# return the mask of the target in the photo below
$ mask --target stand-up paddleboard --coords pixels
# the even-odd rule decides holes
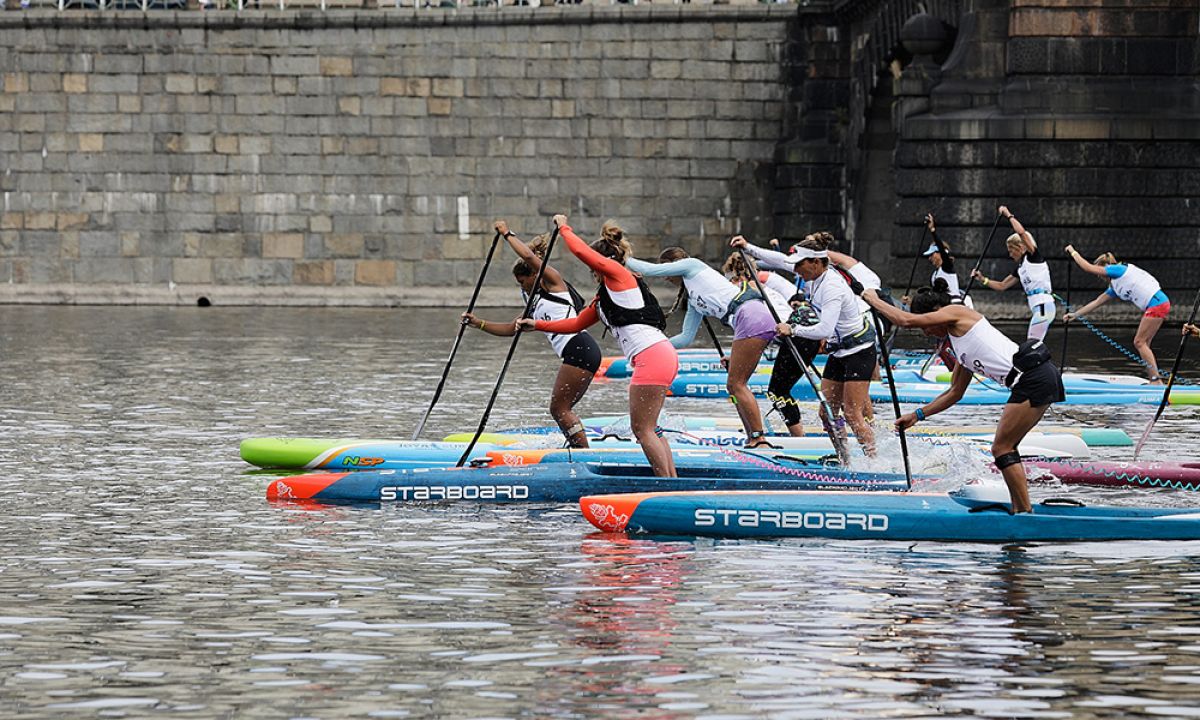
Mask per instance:
[[[726,373],[720,357],[713,349],[687,349],[679,351],[679,374],[708,373]],[[631,376],[632,372],[627,359],[622,356],[607,356],[602,359],[601,368],[596,374],[611,378],[626,378]],[[891,356],[893,367],[909,367],[918,369],[928,361],[929,351],[893,350]],[[764,360],[758,363],[755,372],[768,374],[772,371],[775,349],[764,354]],[[823,367],[828,357],[823,355],[814,358],[814,366]]]
[[[695,374],[678,377],[673,381],[669,389],[670,395],[682,397],[728,398],[724,375],[710,374]],[[1161,390],[1157,399],[1152,399],[1150,393],[1107,393],[1101,392],[1068,394],[1066,404],[1089,405],[1155,403],[1161,398]],[[906,403],[929,403],[945,390],[946,386],[937,383],[925,382],[897,383],[896,390],[899,401]],[[997,405],[1006,403],[1010,395],[1008,389],[997,389],[977,384],[968,388],[958,405]],[[870,384],[869,393],[871,400],[877,402],[891,402],[890,390],[886,384],[877,381]],[[812,401],[815,397],[811,387],[806,382],[793,385],[792,398],[798,401]],[[766,376],[754,375],[747,384],[756,396],[765,397],[769,380]],[[1172,403],[1189,403],[1194,401],[1173,391],[1171,397]],[[1196,394],[1195,402],[1200,402],[1200,394]]]
[[[335,439],[262,437],[245,439],[240,446],[241,458],[251,464],[266,468],[307,469],[375,469],[401,466],[406,468],[441,467],[454,464],[466,448],[466,442],[380,440],[376,439]],[[492,448],[490,444],[475,446],[481,456]]]
[[[1044,458],[1090,458],[1090,448],[1078,436],[1032,433],[1020,445],[1022,456]],[[667,430],[664,434],[673,448],[742,448],[747,440],[741,432],[720,431],[690,431],[677,433]],[[766,438],[775,447],[762,449],[822,456],[834,454],[834,447],[826,435],[799,436],[773,435]],[[540,433],[528,434],[491,433],[486,435],[486,441],[494,445],[518,445],[537,446],[545,443],[549,436]],[[609,434],[599,437],[589,436],[589,445],[594,448],[626,446],[638,442],[632,435]],[[959,438],[927,438],[932,444],[959,441],[985,448],[990,444],[990,439],[972,436]],[[469,433],[447,435],[445,441],[457,442],[470,437]],[[861,453],[861,448],[852,442],[851,452]]]
[[[1039,426],[1044,429],[1042,433],[1034,433],[1029,436],[1069,434],[1078,436],[1090,447],[1120,447],[1133,445],[1133,440],[1125,431],[1118,428],[1099,428],[1055,425],[1044,423]],[[689,431],[708,430],[741,431],[743,426],[739,417],[731,416],[679,415],[672,413],[667,422],[670,426]],[[935,423],[928,425],[918,425],[905,431],[909,436],[974,436],[992,438],[996,427],[989,425],[943,425]],[[602,434],[609,428],[616,427],[626,428],[630,426],[628,415],[609,415],[584,418],[582,422],[589,433]],[[507,433],[559,433],[557,426],[531,426],[500,431]],[[813,430],[805,434],[808,436],[824,436],[823,432]],[[1034,442],[1044,446],[1049,443]]]
[[[1009,515],[1006,492],[1002,500],[943,493],[883,493],[780,491],[776,492],[688,492],[589,496],[579,500],[584,516],[603,531],[672,536],[704,536],[726,538],[815,537],[831,538],[953,542],[1059,542],[1117,540],[1200,540],[1200,508],[1174,509],[1085,506],[1074,501],[1046,501],[1035,506],[1032,514]]]
[[[1048,472],[1064,483],[1084,485],[1163,488],[1182,490],[1200,490],[1200,462],[1108,462],[1102,461],[1074,462],[1035,461],[1027,463],[1030,479],[1037,479],[1037,469]]]
[[[492,502],[573,502],[590,493],[626,490],[640,492],[705,489],[709,490],[802,488],[807,489],[844,488],[896,490],[904,487],[904,479],[889,474],[875,480],[871,474],[863,474],[852,480],[814,474],[807,477],[785,472],[767,473],[760,468],[731,465],[723,467],[680,468],[678,478],[661,478],[653,475],[647,465],[575,462],[539,464],[478,469],[458,468],[419,470],[383,470],[301,475],[271,481],[266,493],[269,500],[316,501],[330,503],[396,502],[401,503],[457,501]]]

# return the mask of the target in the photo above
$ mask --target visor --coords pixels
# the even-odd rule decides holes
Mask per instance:
[[[931,244],[922,254],[922,256],[927,257],[939,252],[937,245],[935,243],[931,243]]]

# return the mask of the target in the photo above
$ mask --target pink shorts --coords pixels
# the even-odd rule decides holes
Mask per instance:
[[[1170,300],[1151,307],[1145,310],[1144,317],[1153,318],[1166,318],[1170,312],[1171,306]]]
[[[676,351],[669,341],[663,340],[643,350],[630,359],[630,364],[633,368],[631,385],[670,386],[677,375],[679,368],[678,356]]]

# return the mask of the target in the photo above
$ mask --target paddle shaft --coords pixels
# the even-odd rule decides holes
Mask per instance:
[[[1156,413],[1147,426],[1138,442],[1132,458],[1136,460],[1153,427],[1164,411],[1169,399],[1170,392],[1175,380],[1189,334],[1184,332],[1169,377]],[[1194,324],[1197,313],[1200,308],[1200,290],[1199,289],[1187,324]]]
[[[1067,262],[1066,283],[1065,292],[1063,300],[1064,306],[1064,313],[1069,312],[1070,308],[1071,281],[1072,267],[1075,264],[1072,258],[1068,257]],[[1068,329],[1070,324],[1064,321],[1063,325],[1064,329],[1063,336],[1059,367],[1061,371],[1065,371],[1066,366]]]
[[[463,318],[444,368],[442,375],[429,406],[420,420],[411,437],[413,441],[417,440],[442,393],[450,370],[465,330],[467,326],[467,320]],[[479,275],[466,312],[471,313],[474,308],[491,261],[502,234],[496,232]]]
[[[812,388],[824,412],[822,416],[822,424],[844,466],[849,467],[849,453],[846,441],[836,430],[834,423],[834,417],[831,408],[813,377],[811,368],[803,359],[799,351],[795,346],[790,336],[785,336],[782,340],[782,344],[789,350]],[[753,281],[763,301],[777,325],[783,322],[768,297],[764,288],[743,248],[737,247],[739,255],[750,274]]]
[[[976,262],[968,279],[967,285],[962,294],[964,302],[973,287],[975,276],[975,272],[978,271],[989,249],[999,224],[1003,216],[997,212],[996,219],[991,230],[980,255]]]
[[[460,467],[465,463],[485,428],[488,419],[493,408],[503,381],[519,340],[523,333],[518,326],[515,331],[503,364],[486,407],[473,437],[457,462],[455,467]],[[531,310],[537,298],[544,274],[559,234],[559,229],[557,224],[552,233],[538,271],[532,286],[532,291],[528,294],[521,318],[526,318],[530,316]]]
[[[890,362],[890,354],[885,342],[883,342],[883,325],[877,312],[872,307],[871,311],[880,345],[881,353],[891,396],[895,416],[898,420],[902,414],[897,394],[892,368]],[[898,431],[908,490],[912,488],[912,478],[905,430],[897,427]]]
[[[928,224],[922,226],[923,227],[918,246],[910,271],[910,274],[904,296],[911,296],[913,281],[915,276],[915,272],[920,258],[923,257],[925,238],[928,232]]]
[[[703,323],[711,340],[721,359],[725,359],[725,353],[710,322],[709,317],[705,316],[703,319]]]

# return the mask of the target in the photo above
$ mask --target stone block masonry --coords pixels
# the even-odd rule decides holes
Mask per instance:
[[[372,304],[461,303],[476,277],[498,216],[527,238],[547,229],[550,214],[566,211],[581,234],[592,237],[610,216],[624,225],[645,257],[676,244],[718,261],[726,238],[737,232],[767,237],[774,227],[769,205],[774,147],[783,135],[786,83],[781,58],[798,10],[793,5],[718,7],[607,7],[443,12],[382,11],[113,14],[30,12],[0,14],[0,302],[194,303],[200,295],[219,303]],[[510,299],[510,258],[502,247],[492,267],[487,298]],[[591,286],[576,261],[560,256],[574,279]]]

